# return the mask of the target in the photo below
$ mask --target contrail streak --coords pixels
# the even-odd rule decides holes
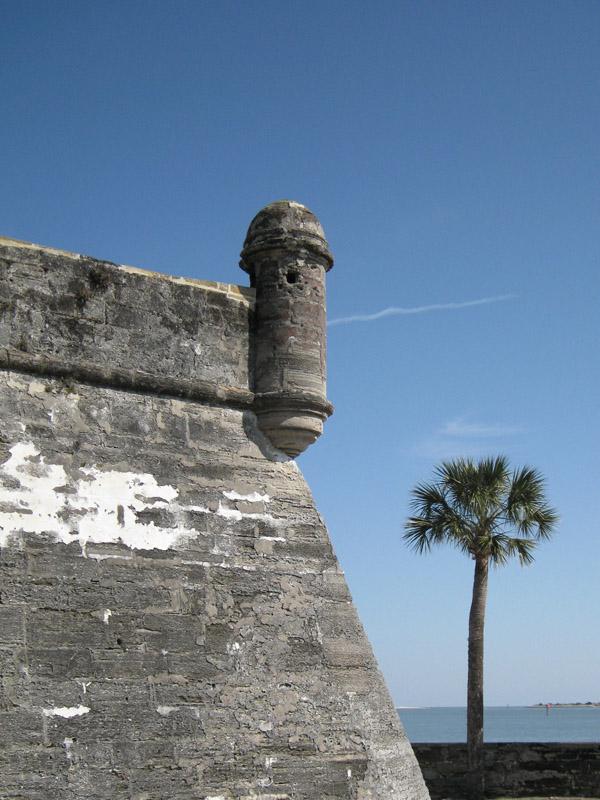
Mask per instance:
[[[407,308],[397,307],[390,307],[372,314],[362,315],[356,315],[339,318],[328,321],[328,326],[358,322],[367,322],[377,320],[386,316],[418,314],[433,311],[459,309],[474,306],[489,304],[514,299],[515,295],[511,294],[485,298],[459,303],[446,303]]]

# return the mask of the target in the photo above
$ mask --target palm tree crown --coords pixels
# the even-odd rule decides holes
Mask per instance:
[[[404,537],[417,553],[429,551],[434,544],[449,543],[472,557],[485,559],[497,566],[503,566],[511,556],[518,556],[522,565],[531,564],[537,543],[550,537],[558,520],[556,512],[546,504],[544,490],[544,480],[536,470],[526,467],[510,471],[507,458],[500,456],[475,463],[470,459],[458,459],[442,463],[435,471],[437,478],[434,482],[421,484],[413,489],[411,507],[413,514],[406,523]]]

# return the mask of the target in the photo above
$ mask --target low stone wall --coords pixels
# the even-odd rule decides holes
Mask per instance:
[[[486,797],[550,797],[600,797],[600,743],[485,743],[486,785]],[[466,744],[446,743],[413,743],[413,749],[421,768],[432,799],[464,797],[467,753]]]

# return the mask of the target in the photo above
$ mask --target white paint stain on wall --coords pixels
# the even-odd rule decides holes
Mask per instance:
[[[247,519],[260,520],[275,523],[275,519],[270,514],[255,512],[248,512],[244,513],[237,509],[231,509],[223,506],[220,502],[215,513],[218,516],[236,521],[239,521],[245,518]]]
[[[57,716],[65,718],[70,718],[87,714],[90,710],[90,708],[82,705],[75,707],[55,707],[47,709],[42,709],[44,716],[50,717]]]
[[[179,707],[163,705],[158,705],[156,709],[159,715],[163,716],[167,716],[174,712],[179,711]]]
[[[158,483],[152,474],[102,470],[94,466],[80,469],[78,479],[70,478],[62,465],[48,463],[33,443],[25,441],[15,444],[10,450],[10,458],[0,466],[0,474],[10,479],[6,487],[0,487],[0,546],[23,533],[46,535],[65,543],[78,542],[84,554],[87,543],[122,543],[132,549],[152,549],[167,550],[198,533],[182,523],[172,527],[162,527],[151,520],[140,520],[138,513],[149,510],[168,509],[171,519],[177,520],[186,510],[215,515],[236,521],[244,519],[263,520],[277,526],[279,521],[266,513],[245,513],[219,502],[216,511],[197,505],[186,505],[178,502],[179,491],[171,485]],[[226,499],[268,503],[271,497],[255,492],[244,495],[224,490],[223,494]],[[108,623],[111,612],[106,610],[104,622]]]
[[[271,499],[268,494],[261,494],[257,492],[253,492],[247,495],[243,495],[235,491],[224,491],[223,493],[226,498],[232,500],[239,500],[249,502],[258,502],[269,503]]]

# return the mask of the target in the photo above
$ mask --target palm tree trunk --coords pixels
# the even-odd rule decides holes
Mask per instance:
[[[467,709],[467,735],[469,800],[484,800],[484,760],[483,737],[484,713],[483,690],[484,636],[484,623],[487,592],[488,568],[488,557],[476,557],[472,601],[469,619]]]

